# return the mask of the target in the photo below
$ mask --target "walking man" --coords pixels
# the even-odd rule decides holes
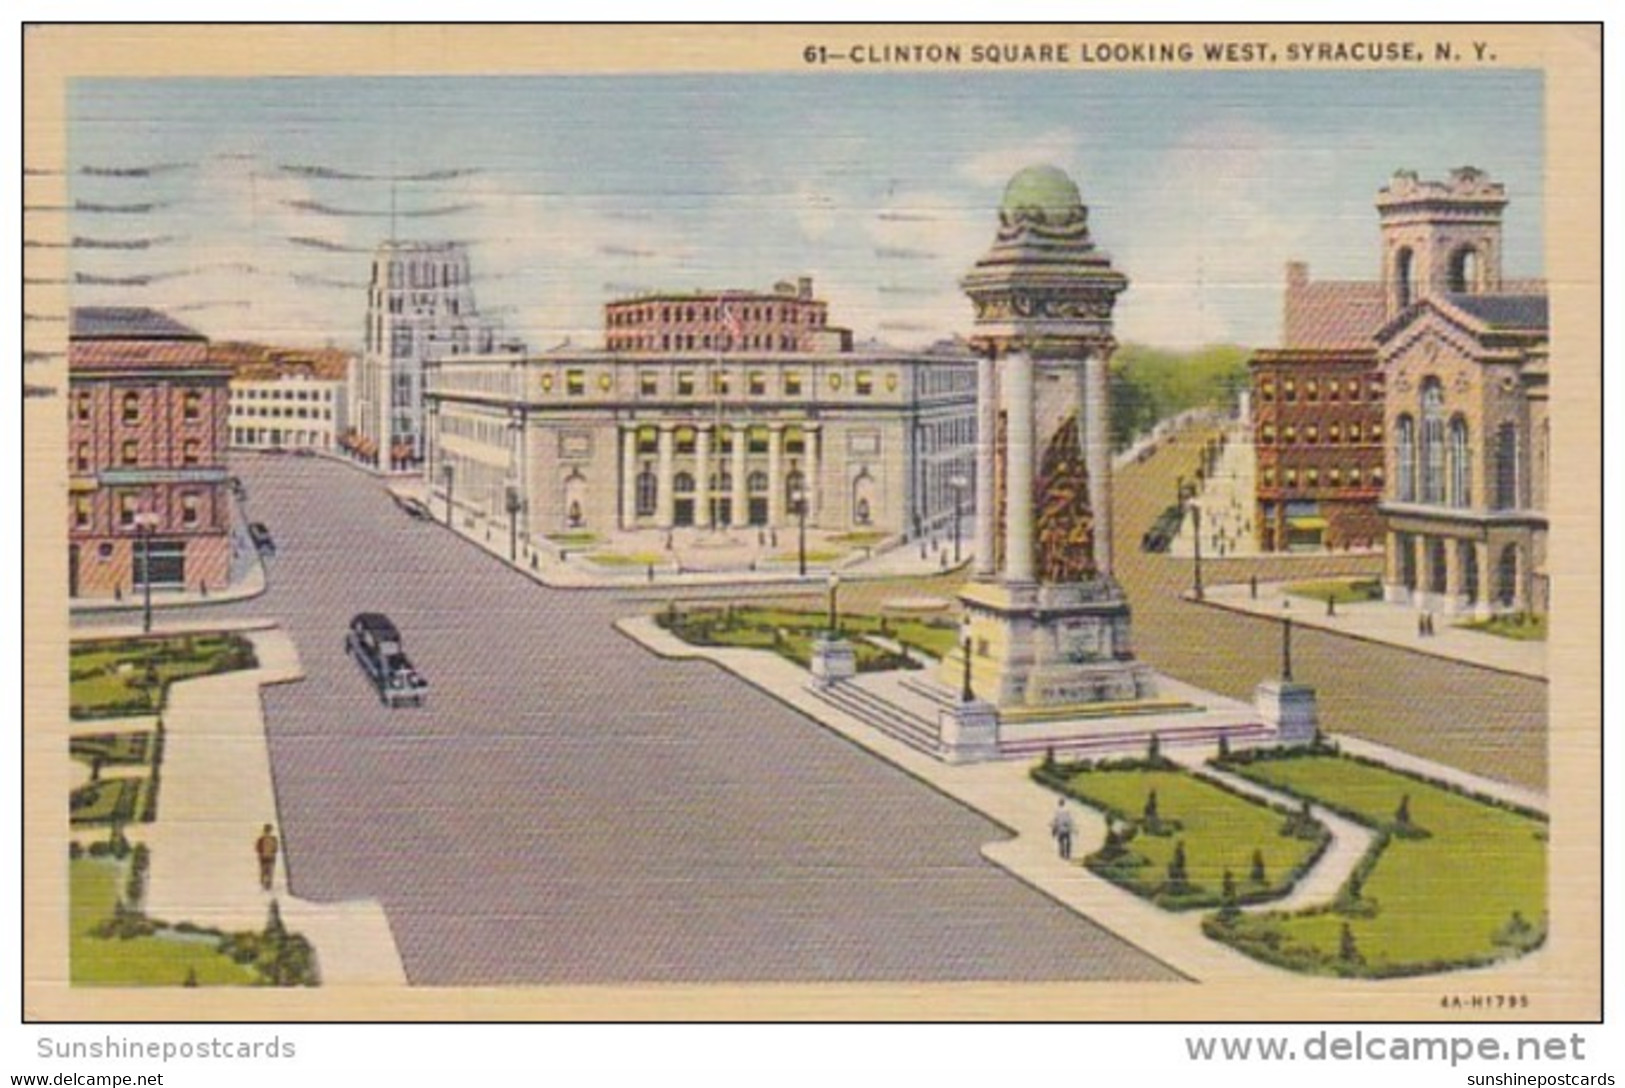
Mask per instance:
[[[279,846],[279,841],[273,830],[273,824],[264,824],[262,833],[255,843],[255,850],[259,865],[260,881],[263,890],[268,891],[272,889],[275,867]]]
[[[1073,818],[1066,806],[1066,801],[1063,799],[1058,802],[1058,807],[1051,825],[1052,836],[1056,839],[1060,857],[1064,860],[1070,860],[1075,826]]]

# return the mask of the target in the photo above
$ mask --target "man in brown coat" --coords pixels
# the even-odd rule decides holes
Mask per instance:
[[[271,824],[266,824],[255,845],[255,850],[259,864],[260,882],[263,890],[270,891],[272,888],[279,843]]]

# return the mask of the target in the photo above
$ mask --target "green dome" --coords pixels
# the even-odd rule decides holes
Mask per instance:
[[[1008,216],[1024,210],[1041,212],[1043,219],[1053,223],[1066,221],[1070,216],[1082,209],[1082,198],[1077,186],[1064,171],[1050,165],[1034,165],[1026,168],[1015,174],[1007,185],[1000,210]]]

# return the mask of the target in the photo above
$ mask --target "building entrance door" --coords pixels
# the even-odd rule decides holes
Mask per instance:
[[[695,523],[695,500],[691,498],[675,498],[674,502],[673,519],[675,527],[692,527]]]
[[[768,499],[764,497],[751,497],[748,501],[748,523],[752,526],[766,526],[768,522]]]
[[[711,514],[711,525],[720,528],[728,527],[732,522],[732,502],[730,498],[720,498],[714,497],[710,500]]]

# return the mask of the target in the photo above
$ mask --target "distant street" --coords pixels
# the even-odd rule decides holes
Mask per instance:
[[[308,679],[265,691],[271,758],[293,892],[317,901],[374,896],[386,909],[412,983],[433,985],[652,981],[737,981],[1174,979],[1171,971],[981,860],[978,848],[1003,836],[1002,830],[709,665],[660,661],[611,629],[613,619],[642,607],[608,594],[554,591],[539,586],[433,524],[409,520],[371,479],[327,460],[246,456],[233,463],[247,484],[249,517],[268,524],[278,544],[265,597],[196,614],[276,617],[295,639]],[[349,616],[364,609],[388,612],[432,687],[425,708],[386,710],[341,646]]]

